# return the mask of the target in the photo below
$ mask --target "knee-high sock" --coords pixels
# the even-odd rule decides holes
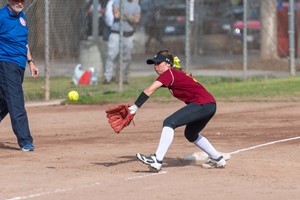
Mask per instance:
[[[197,140],[193,143],[209,155],[209,157],[212,157],[210,158],[216,159],[220,157],[221,156],[219,152],[216,151],[216,150],[208,140],[204,137],[199,136]]]
[[[169,127],[163,127],[161,136],[159,144],[156,151],[156,156],[157,160],[162,161],[164,157],[167,152],[168,149],[171,144],[174,137],[174,129],[173,129]]]

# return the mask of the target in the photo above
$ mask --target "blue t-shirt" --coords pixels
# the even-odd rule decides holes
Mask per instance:
[[[28,29],[25,14],[22,12],[16,15],[6,6],[0,10],[0,61],[11,62],[16,64],[20,67],[25,68],[27,59]]]

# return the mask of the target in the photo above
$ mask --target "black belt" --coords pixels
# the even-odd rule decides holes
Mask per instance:
[[[123,36],[125,37],[129,37],[133,35],[134,33],[134,31],[129,31],[131,32],[123,32]],[[111,33],[115,33],[120,34],[120,32],[119,31],[111,30]]]

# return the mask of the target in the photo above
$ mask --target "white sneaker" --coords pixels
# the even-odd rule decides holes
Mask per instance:
[[[207,169],[218,168],[225,168],[226,164],[226,162],[223,156],[221,156],[217,159],[215,159],[208,157],[208,158],[206,162],[202,164],[202,167]]]
[[[156,169],[154,170],[159,171],[161,169],[162,165],[162,161],[158,161],[156,158],[155,153],[154,155],[146,156],[142,154],[138,153],[136,155],[139,160],[153,169]]]

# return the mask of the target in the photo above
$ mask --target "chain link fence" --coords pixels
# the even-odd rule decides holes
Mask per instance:
[[[183,66],[190,71],[194,71],[204,69],[243,70],[243,26],[243,17],[244,9],[243,2],[247,2],[247,63],[256,70],[266,70],[257,62],[260,58],[261,34],[266,27],[261,27],[261,0],[163,0],[135,0],[141,5],[141,22],[135,33],[135,45],[131,67],[131,76],[144,73],[154,74],[153,69],[146,66],[146,59],[154,56],[157,51],[167,49],[179,57]],[[103,1],[75,0],[27,0],[25,9],[29,31],[29,44],[34,58],[40,69],[41,80],[37,82],[35,90],[40,90],[36,97],[42,99],[65,98],[65,87],[72,88],[72,79],[76,69],[80,64],[82,70],[87,70],[93,67],[97,70],[98,85],[101,85],[107,50],[107,42],[102,39],[101,31],[102,25],[97,5]],[[272,40],[276,45],[278,58],[267,70],[289,70],[288,61],[289,56],[288,35],[288,1],[267,0],[276,2],[277,22],[277,30],[282,31]],[[298,29],[298,23],[300,18],[298,12],[300,0],[295,0],[295,38],[296,58],[300,53],[298,49]],[[51,85],[51,81],[58,77],[64,77],[69,80],[67,87],[61,84]],[[8,1],[0,1],[0,7],[6,5]],[[46,87],[52,87],[49,97],[44,93],[51,90]],[[48,8],[50,17],[46,18],[45,12]],[[50,85],[44,83],[48,76]],[[93,87],[85,90],[97,90],[97,87]],[[96,28],[98,34],[95,39],[94,35]],[[285,67],[273,65],[279,63]],[[263,12],[269,11],[267,6]],[[100,22],[95,24],[92,20]],[[50,32],[46,32],[48,26]],[[57,91],[52,89],[57,87]]]

